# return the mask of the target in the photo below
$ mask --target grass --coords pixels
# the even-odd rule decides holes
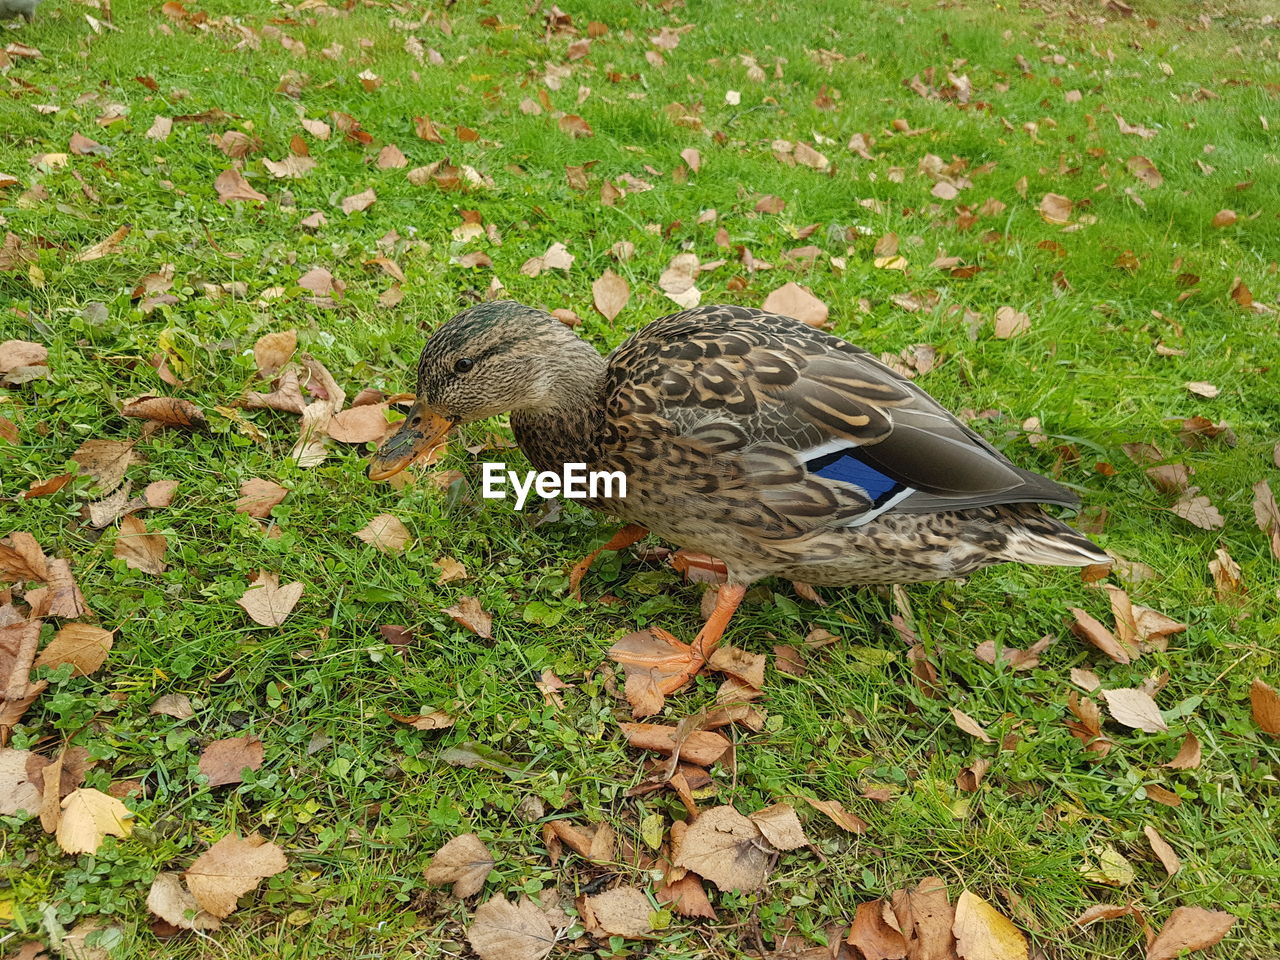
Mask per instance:
[[[920,382],[954,411],[998,411],[974,425],[1017,460],[1080,489],[1098,542],[1159,572],[1131,595],[1191,625],[1168,648],[1127,667],[1111,663],[1068,633],[1070,605],[1106,618],[1107,599],[1071,571],[1008,567],[908,591],[916,624],[939,670],[944,696],[931,701],[913,687],[887,602],[872,591],[828,591],[825,609],[797,600],[785,583],[760,586],[729,632],[734,643],[762,653],[820,626],[842,636],[799,679],[768,671],[765,731],[737,735],[736,770],[717,770],[715,799],[746,810],[807,796],[839,798],[873,825],[866,837],[846,836],[799,805],[818,852],[786,855],[765,891],[715,896],[719,926],[676,919],[655,944],[579,941],[575,956],[737,957],[788,930],[819,939],[861,902],[933,875],[991,899],[1055,959],[1138,956],[1142,935],[1127,919],[1076,930],[1069,921],[1093,902],[1136,900],[1159,922],[1178,904],[1229,910],[1241,918],[1215,956],[1263,959],[1279,950],[1279,746],[1249,720],[1249,681],[1280,679],[1274,606],[1280,571],[1251,515],[1252,483],[1280,479],[1271,457],[1280,411],[1276,314],[1246,311],[1227,295],[1236,276],[1274,309],[1280,244],[1276,35],[1260,4],[1219,5],[1141,4],[1131,19],[1092,6],[774,3],[565,4],[577,29],[596,19],[611,28],[554,91],[543,80],[572,38],[545,36],[543,11],[514,3],[355,7],[338,15],[247,0],[207,4],[212,25],[196,28],[135,0],[116,2],[113,29],[96,35],[73,3],[47,0],[36,23],[5,33],[44,54],[15,60],[0,113],[0,168],[23,182],[0,193],[3,228],[42,246],[32,269],[0,273],[0,336],[48,343],[51,377],[0,393],[0,413],[19,426],[19,444],[0,443],[4,496],[60,472],[85,438],[139,435],[117,412],[124,398],[163,391],[207,409],[209,430],[148,436],[131,481],[181,480],[173,507],[147,513],[148,527],[169,537],[168,572],[148,577],[112,558],[114,535],[81,522],[90,481],[6,506],[0,531],[29,529],[49,553],[70,558],[87,602],[118,638],[106,666],[87,679],[58,675],[12,734],[12,746],[51,752],[64,740],[91,751],[90,786],[140,779],[135,836],[71,857],[27,819],[5,818],[0,897],[7,948],[90,917],[121,926],[116,956],[460,956],[470,905],[422,883],[422,866],[447,838],[474,829],[498,856],[485,896],[561,886],[571,896],[604,871],[572,856],[552,867],[540,840],[541,818],[607,821],[635,842],[644,815],[684,816],[668,794],[626,799],[641,765],[616,732],[626,708],[607,690],[605,651],[619,635],[655,622],[688,636],[697,628],[698,592],[664,568],[613,555],[592,571],[583,604],[566,597],[566,565],[608,535],[605,523],[569,505],[554,524],[422,484],[402,494],[363,478],[364,449],[334,444],[324,465],[302,470],[287,457],[297,429],[288,415],[248,411],[260,441],[217,412],[256,386],[251,346],[262,333],[291,328],[347,389],[409,390],[422,335],[500,280],[511,297],[580,314],[583,333],[604,350],[673,307],[655,282],[682,249],[731,262],[698,278],[704,301],[754,304],[793,278],[830,304],[835,331],[880,353],[932,343],[944,361]],[[181,867],[228,830],[261,831],[285,847],[291,861],[212,938],[155,939],[143,901],[156,871]],[[1095,762],[1065,728],[1070,667],[1094,668],[1109,689],[1163,676],[1168,735],[1107,726],[1118,747]],[[1219,532],[1187,525],[1120,448],[1147,441],[1186,465],[1227,521]],[[299,119],[336,110],[358,117],[374,145],[306,137],[319,166],[304,180],[273,181],[259,160],[286,156]],[[266,765],[237,787],[204,787],[195,766],[203,744],[249,731],[266,741]],[[234,603],[259,568],[306,584],[301,604],[280,629],[256,628]],[[493,188],[446,192],[372,165],[381,144],[396,143],[414,168],[447,157],[493,178]],[[219,204],[212,182],[230,163],[208,137],[231,128],[262,141],[243,166],[267,204]],[[713,241],[718,226],[763,261],[810,242],[824,251],[813,271],[748,271]],[[269,536],[232,506],[241,481],[257,476],[289,487]],[[1036,670],[1014,674],[974,659],[979,641],[1024,647],[1047,633],[1059,638]],[[936,200],[916,166],[925,155],[967,159],[973,184],[955,201]],[[517,757],[524,777],[445,765],[443,747],[476,740]],[[352,534],[381,512],[396,513],[417,538],[399,559],[370,550]],[[975,91],[966,110],[903,85],[927,69],[967,74]],[[613,324],[591,310],[590,283],[609,267],[630,281],[633,299]],[[1135,864],[1136,878],[1119,890],[1083,877],[1082,867],[1108,844]],[[1207,564],[1221,546],[1240,564],[1248,593],[1238,605],[1216,599]],[[142,314],[129,291],[163,264],[174,264],[176,302]],[[479,641],[440,611],[468,593],[495,615],[494,641]],[[574,140],[517,105],[540,95],[591,124],[595,136]],[[1229,422],[1239,442],[1186,448],[1175,433],[1192,414]],[[331,269],[347,288],[333,309],[311,305],[296,280],[313,265]],[[774,158],[772,140],[815,142],[837,168],[830,176]],[[950,705],[1019,740],[999,752],[954,728]],[[570,271],[523,277],[519,266],[559,240],[577,257]],[[1045,192],[1071,197],[1083,228],[1065,233],[1035,211]],[[454,729],[421,734],[387,718],[425,708],[456,713]],[[144,137],[154,115],[230,113],[222,124],[178,123],[164,143]],[[407,275],[398,307],[378,305],[391,280],[366,262],[388,249]],[[40,168],[29,157],[65,151],[76,131],[112,150]],[[654,185],[609,207],[597,203],[600,182],[628,173]],[[1027,334],[996,340],[989,318],[1003,304],[1029,313]],[[134,230],[117,254],[83,263],[72,256],[128,222]],[[147,360],[167,348],[187,369],[184,389],[165,388]],[[1205,745],[1199,770],[1164,770],[1187,729]],[[564,710],[546,705],[534,682],[547,667],[572,683]],[[1142,833],[1155,825],[1185,863],[1167,879]],[[463,210],[477,210],[502,242],[453,240]],[[650,35],[691,24],[661,68],[645,60]],[[872,246],[894,231],[910,272],[876,268]],[[194,718],[149,715],[151,701],[171,691],[191,696]],[[953,208],[991,197],[1007,206],[963,230]],[[954,778],[979,755],[993,764],[977,793],[960,792]],[[929,266],[939,248],[983,270],[959,280]],[[674,719],[712,700],[710,681],[668,701]],[[1125,170],[1131,156],[1148,156],[1166,182],[1149,190]],[[938,307],[909,314],[890,296],[935,289]],[[380,624],[411,625],[417,641],[398,652],[382,641]],[[444,59],[434,67],[405,51],[405,24]],[[703,169],[679,184],[673,175],[684,147],[700,149]],[[411,119],[428,113],[445,134],[445,146],[417,139]],[[433,560],[460,559],[470,579],[440,586]],[[444,465],[478,483],[478,459],[456,447]],[[379,200],[349,217],[336,203],[371,186]],[[1017,426],[1034,415],[1054,442],[1034,449]],[[493,269],[459,268],[450,258],[476,248],[492,256]],[[563,167],[591,163],[589,191],[571,190]],[[874,162],[844,148],[855,132],[876,137]],[[1158,133],[1151,140],[1121,133],[1113,114]],[[307,46],[299,56],[262,31],[270,25]],[[1151,802],[1148,783],[1177,792],[1177,808]],[[859,799],[866,785],[891,785],[891,803]],[[787,201],[780,215],[753,212],[765,193]],[[1194,398],[1186,381],[1216,383],[1217,399]],[[248,295],[210,297],[205,285],[235,283]],[[314,209],[329,221],[311,234],[297,224]],[[609,872],[642,885],[648,878],[621,863]],[[96,124],[111,103],[125,107],[125,120]],[[637,248],[623,263],[607,253],[621,239]],[[951,306],[981,313],[973,335]],[[754,55],[766,79],[752,80],[740,54]],[[1210,226],[1222,208],[1239,212],[1235,225]],[[277,90],[296,70],[297,100]],[[1177,276],[1200,276],[1189,299]],[[899,118],[919,135],[889,135]]]

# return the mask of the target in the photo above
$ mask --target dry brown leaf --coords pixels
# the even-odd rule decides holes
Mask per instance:
[[[731,806],[723,805],[706,810],[688,828],[674,862],[676,866],[686,868],[711,881],[721,890],[752,891],[764,886],[773,855],[758,827]]]
[[[263,166],[275,177],[279,179],[301,179],[317,167],[317,162],[313,157],[293,154],[288,154],[280,162],[269,159],[263,159]]]
[[[863,960],[902,960],[907,957],[908,944],[887,901],[877,900],[858,904],[850,930],[845,942],[855,947],[860,953]]]
[[[1073,210],[1073,204],[1071,200],[1063,195],[1049,193],[1044,195],[1039,206],[1040,216],[1048,223],[1054,225],[1066,225],[1070,223]]]
[[[724,673],[755,689],[763,688],[766,657],[762,654],[757,654],[727,645],[723,645],[714,650],[706,665],[712,670]]]
[[[265,754],[264,743],[254,735],[249,734],[241,737],[222,739],[209,743],[201,754],[199,761],[199,771],[208,778],[210,787],[243,782],[243,772],[245,768],[255,771],[262,767]]]
[[[148,507],[153,509],[167,507],[171,505],[176,490],[180,484],[180,481],[172,480],[164,480],[151,482],[144,488],[143,497]]]
[[[870,827],[861,817],[846,809],[840,801],[834,800],[821,800],[806,798],[808,803],[831,819],[838,827],[855,834],[865,834]]]
[[[0,344],[0,374],[6,374],[24,367],[48,366],[48,351],[45,345],[34,342],[18,340],[8,340]]]
[[[134,441],[124,442],[100,439],[93,439],[85,442],[70,456],[79,466],[81,471],[93,477],[102,493],[111,493],[123,480],[127,469],[135,460]]]
[[[431,731],[450,728],[455,724],[456,718],[442,710],[436,710],[427,714],[417,715],[401,715],[388,712],[388,716],[399,722],[404,723],[420,731]],[[384,636],[386,630],[384,626]]]
[[[235,503],[235,511],[260,519],[266,518],[274,507],[283,501],[290,490],[271,481],[258,478],[252,478],[243,482],[240,487],[240,496]]]
[[[340,207],[343,212],[348,215],[366,210],[378,199],[374,189],[370,188],[362,192],[346,197],[341,202]]]
[[[290,329],[265,334],[257,340],[253,349],[259,376],[264,379],[271,379],[292,358],[297,346],[297,330]]]
[[[1199,495],[1199,487],[1188,487],[1181,499],[1171,507],[1170,511],[1198,527],[1208,530],[1221,529],[1225,524],[1225,520],[1207,496]]]
[[[1238,218],[1236,212],[1230,209],[1221,209],[1213,217],[1210,224],[1215,228],[1221,228],[1233,225],[1237,222]]]
[[[390,514],[381,514],[376,516],[362,529],[356,532],[355,536],[365,543],[384,553],[393,554],[401,553],[413,539],[412,535],[398,518]]]
[[[1110,714],[1117,721],[1131,728],[1142,730],[1149,733],[1165,732],[1169,729],[1152,697],[1144,691],[1133,688],[1120,688],[1101,691]]]
[[[72,259],[76,262],[90,262],[100,259],[117,252],[124,240],[132,230],[131,226],[126,225],[119,228],[103,240],[81,251]]]
[[[289,413],[302,414],[307,404],[302,396],[298,370],[291,364],[281,371],[275,390],[270,393],[263,393],[256,391],[246,391],[244,406],[248,409],[273,409]]]
[[[774,665],[779,672],[798,677],[806,675],[807,671],[807,663],[802,651],[790,644],[777,644],[772,647],[775,658]]]
[[[235,911],[239,897],[258,887],[262,880],[282,872],[287,866],[285,855],[277,845],[255,833],[243,838],[233,833],[223,837],[192,863],[185,873],[187,885],[200,907],[215,917],[224,918]]]
[[[57,826],[56,839],[60,848],[67,853],[96,853],[105,836],[126,837],[132,832],[131,813],[120,800],[91,788],[81,788],[70,793],[62,802],[62,813]]]
[[[781,851],[791,850],[810,844],[793,807],[785,803],[778,803],[751,814],[747,817],[756,826],[767,841],[775,848]]]
[[[442,611],[457,623],[484,639],[492,639],[492,617],[481,605],[477,598],[469,596],[464,596],[453,606],[446,608]]]
[[[555,934],[545,913],[525,896],[513,902],[496,895],[476,910],[467,934],[471,947],[482,960],[543,960],[551,951],[555,943]]]
[[[1252,680],[1250,691],[1251,711],[1254,721],[1262,731],[1272,736],[1280,737],[1280,696],[1274,688],[1259,678]]]
[[[1215,550],[1215,558],[1209,562],[1208,566],[1215,585],[1215,595],[1220,603],[1242,603],[1247,592],[1242,581],[1242,571],[1226,549],[1220,547]]]
[[[69,662],[73,667],[72,676],[86,676],[94,672],[103,664],[114,642],[114,632],[87,624],[67,623],[61,628],[36,659],[34,666],[56,668]]]
[[[769,293],[761,308],[766,311],[790,317],[816,328],[822,328],[827,325],[829,318],[829,307],[807,288],[794,282],[789,282]]]
[[[900,929],[908,934],[909,956],[915,960],[955,960],[956,956],[953,947],[954,910],[949,902],[944,883],[938,877],[929,877],[922,880],[914,890],[896,890],[892,896],[892,907]]]
[[[632,938],[643,938],[649,936],[653,929],[649,919],[653,909],[647,896],[639,889],[629,886],[620,886],[601,894],[584,897],[583,923],[594,936],[618,936]]]
[[[998,308],[995,315],[994,324],[994,336],[999,339],[1008,339],[1026,333],[1030,328],[1030,322],[1028,314],[1006,305]]]
[[[990,743],[994,742],[985,728],[972,717],[956,708],[952,707],[950,711],[956,725],[959,729],[985,743]]]
[[[437,851],[424,870],[426,882],[434,885],[453,884],[452,894],[461,900],[480,892],[495,863],[493,856],[475,833],[468,833],[453,838]]]
[[[1164,926],[1149,944],[1147,951],[1147,960],[1174,960],[1186,951],[1202,950],[1221,942],[1235,922],[1236,917],[1223,911],[1213,911],[1195,907],[1179,907],[1174,909]]]
[[[385,415],[389,405],[384,402],[351,407],[334,415],[327,424],[327,431],[330,437],[341,442],[355,443],[380,442],[387,433],[389,425]]]
[[[166,871],[157,874],[150,889],[146,903],[151,912],[173,926],[184,929],[205,931],[218,930],[222,922],[215,916],[201,909],[195,899],[182,883],[182,874]]]
[[[166,694],[157,698],[150,706],[149,712],[154,715],[163,715],[181,719],[187,719],[194,716],[194,710],[190,700],[185,694]]]
[[[985,641],[975,648],[975,657],[980,661],[994,666],[998,663],[1007,664],[1015,671],[1020,671],[1032,669],[1040,664],[1040,654],[1055,642],[1053,635],[1046,635],[1025,650],[1003,645],[997,653],[995,641]]]
[[[1197,769],[1202,761],[1202,752],[1199,740],[1192,732],[1188,731],[1176,756],[1170,761],[1166,762],[1163,766],[1177,770]]]
[[[42,549],[30,533],[23,531],[15,531],[9,535],[7,544],[0,540],[0,576],[16,582],[35,581],[45,582],[49,579],[48,565]]]
[[[1129,664],[1137,654],[1136,650],[1126,649],[1106,627],[1080,608],[1071,607],[1070,611],[1075,618],[1071,626],[1072,632],[1078,637],[1093,645],[1111,659],[1122,664]]]
[[[717,920],[717,915],[708,898],[701,878],[695,874],[686,872],[682,877],[657,884],[655,894],[659,902],[669,902],[673,911],[681,916]]]
[[[1270,549],[1274,558],[1280,559],[1280,510],[1268,482],[1264,480],[1253,485],[1254,498],[1252,506],[1257,526],[1268,537]],[[1276,447],[1279,455],[1280,447]]]
[[[956,902],[953,929],[956,940],[956,952],[965,960],[1028,960],[1028,950],[1025,938],[1015,925],[985,900],[967,891],[963,891]]]
[[[678,305],[687,309],[697,306],[701,299],[701,292],[696,285],[696,280],[700,267],[700,261],[696,254],[685,252],[674,256],[659,278],[658,284],[666,296]]]
[[[1154,852],[1169,876],[1173,876],[1180,871],[1182,865],[1180,859],[1172,848],[1159,833],[1154,826],[1149,824],[1144,826],[1144,832]]]
[[[215,180],[214,185],[220,202],[227,204],[233,201],[245,201],[261,203],[267,201],[267,196],[253,188],[244,177],[238,169],[228,169],[219,174]]]
[[[289,583],[283,586],[279,585],[279,574],[261,569],[258,575],[237,602],[256,623],[265,626],[280,626],[287,619],[303,593],[304,585],[300,582]]]
[[[1127,916],[1137,916],[1140,921],[1144,922],[1141,911],[1132,904],[1123,905],[1103,904],[1096,904],[1086,910],[1072,922],[1077,926],[1083,927],[1100,920],[1116,919]]]
[[[1130,173],[1150,189],[1156,189],[1164,183],[1164,178],[1155,165],[1149,158],[1142,156],[1133,156],[1126,161],[1126,166]]]
[[[623,722],[619,724],[619,729],[630,745],[639,749],[650,750],[670,756],[678,750],[680,759],[707,768],[718,761],[731,746],[730,741],[720,734],[711,731],[694,729],[686,733],[674,725]]]
[[[121,522],[113,553],[117,559],[123,559],[126,565],[133,569],[154,575],[161,574],[168,568],[163,558],[167,547],[167,538],[161,534],[149,533],[143,521],[134,515],[128,515]]]
[[[21,810],[33,815],[41,810],[43,793],[33,778],[44,768],[45,761],[34,752],[0,747],[0,815],[13,816]]]
[[[593,303],[596,310],[607,320],[612,321],[624,309],[630,298],[630,289],[626,280],[610,269],[606,269],[604,273],[592,283]]]

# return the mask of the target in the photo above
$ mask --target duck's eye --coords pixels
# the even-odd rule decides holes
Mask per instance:
[[[455,372],[461,374],[466,373],[472,369],[475,363],[473,359],[464,357],[457,360],[454,365]]]

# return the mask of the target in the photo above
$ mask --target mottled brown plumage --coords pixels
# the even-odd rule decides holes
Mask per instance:
[[[817,584],[900,583],[953,578],[1004,560],[1063,566],[1107,562],[1104,552],[1036,504],[1077,505],[1077,497],[1061,485],[1016,466],[922,391],[859,347],[788,317],[737,306],[703,306],[653,321],[605,357],[547,313],[511,301],[478,305],[446,322],[429,340],[419,361],[417,403],[403,434],[389,442],[372,471],[385,475],[423,435],[426,414],[457,424],[508,412],[517,441],[537,470],[560,470],[564,462],[584,462],[591,469],[624,472],[628,495],[587,504],[727,564],[732,594],[764,576],[780,576]]]

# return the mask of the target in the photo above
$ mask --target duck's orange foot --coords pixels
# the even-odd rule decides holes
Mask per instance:
[[[626,677],[625,692],[635,717],[649,716],[660,711],[666,696],[682,688],[701,671],[715,652],[730,620],[745,594],[745,587],[726,584],[719,589],[715,608],[703,628],[691,644],[684,644],[667,631],[657,627],[631,634],[618,641],[609,651],[610,658],[622,664]]]
[[[569,572],[570,595],[576,599],[580,598],[581,581],[599,555],[605,551],[614,551],[624,549],[643,539],[648,533],[647,527],[631,524],[620,529],[603,545],[590,553],[576,564]]]

